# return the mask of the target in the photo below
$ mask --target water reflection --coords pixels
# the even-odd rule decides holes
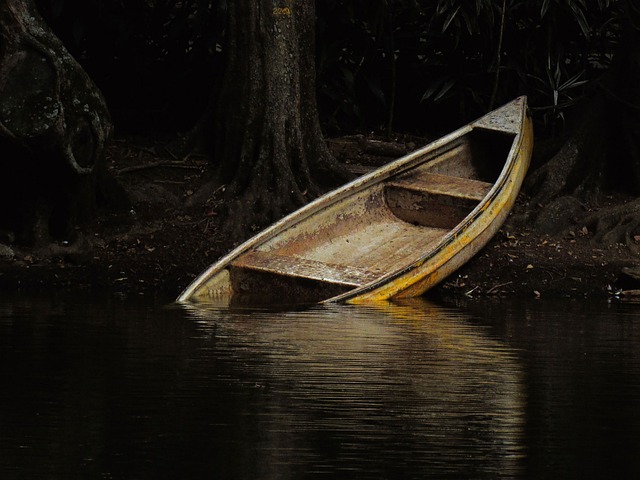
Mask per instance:
[[[282,311],[166,308],[154,301],[106,298],[0,298],[0,479],[66,479],[81,478],[154,479],[197,478],[251,479],[332,477],[337,478],[636,478],[640,472],[640,317],[636,306],[597,305],[580,302],[549,303],[473,302],[449,309],[420,300],[400,305],[369,307],[334,306]]]
[[[526,469],[531,478],[640,478],[640,305],[619,302],[599,303],[582,300],[547,301],[525,304],[479,301],[459,305],[473,315],[481,315],[494,331],[520,352],[521,361],[526,365],[527,413],[526,443],[528,447]]]
[[[410,303],[367,308],[343,306],[321,307],[299,312],[246,312],[199,308],[191,310],[204,338],[215,339],[216,348],[224,350],[243,366],[240,377],[253,383],[262,399],[264,410],[257,418],[262,439],[252,453],[260,458],[261,478],[283,465],[310,473],[343,471],[369,478],[414,476],[494,478],[498,476],[518,476],[522,454],[524,400],[521,370],[514,352],[470,322],[465,315],[418,300]]]

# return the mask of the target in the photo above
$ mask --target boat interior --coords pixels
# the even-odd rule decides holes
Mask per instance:
[[[480,128],[475,129],[435,151],[426,152],[423,158],[383,180],[363,187],[357,194],[342,198],[289,228],[285,235],[279,235],[234,260],[229,269],[234,294],[264,291],[286,293],[301,301],[317,302],[369,283],[386,274],[422,259],[485,198],[500,175],[513,145],[515,134]]]

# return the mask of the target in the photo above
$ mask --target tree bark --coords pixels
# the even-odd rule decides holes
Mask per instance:
[[[24,243],[47,241],[50,236],[68,238],[73,232],[74,223],[90,215],[95,205],[97,175],[104,169],[103,150],[111,131],[110,115],[101,93],[40,17],[32,0],[5,0],[0,12],[0,229],[11,231]]]
[[[250,228],[263,227],[320,193],[319,185],[337,184],[350,178],[348,172],[333,159],[324,142],[318,119],[315,91],[315,60],[314,38],[315,6],[312,0],[238,0],[228,3],[228,24],[227,66],[215,117],[214,136],[218,177],[227,185],[226,194],[229,201],[229,231],[236,236]]]

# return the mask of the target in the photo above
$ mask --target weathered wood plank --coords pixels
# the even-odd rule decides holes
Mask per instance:
[[[301,257],[280,255],[270,252],[252,251],[244,254],[233,262],[233,267],[249,269],[289,276],[305,278],[350,286],[361,286],[381,276],[383,272],[376,269],[356,267],[354,266],[333,264],[307,259]]]
[[[437,195],[444,195],[478,201],[480,201],[486,196],[492,185],[489,183],[471,179],[439,174],[423,172],[411,172],[411,174],[399,178],[395,178],[386,185],[406,189],[421,193]]]

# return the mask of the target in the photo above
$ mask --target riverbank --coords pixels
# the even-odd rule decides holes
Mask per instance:
[[[234,246],[219,231],[222,186],[209,181],[206,157],[198,155],[177,156],[170,144],[142,139],[121,138],[114,141],[107,154],[108,168],[130,196],[131,208],[116,214],[104,212],[78,232],[75,239],[30,249],[19,248],[10,244],[0,245],[0,289],[27,291],[47,289],[83,290],[92,289],[129,294],[156,294],[172,299],[203,269]],[[582,226],[555,236],[539,234],[523,220],[527,200],[522,194],[516,207],[504,226],[485,248],[465,266],[429,294],[433,296],[498,296],[598,298],[621,297],[621,290],[626,293],[640,288],[624,270],[640,265],[640,257],[633,245],[595,245],[588,230]],[[329,140],[329,145],[335,155],[355,172],[363,173],[421,145],[421,139],[405,137],[389,142],[358,136]]]

